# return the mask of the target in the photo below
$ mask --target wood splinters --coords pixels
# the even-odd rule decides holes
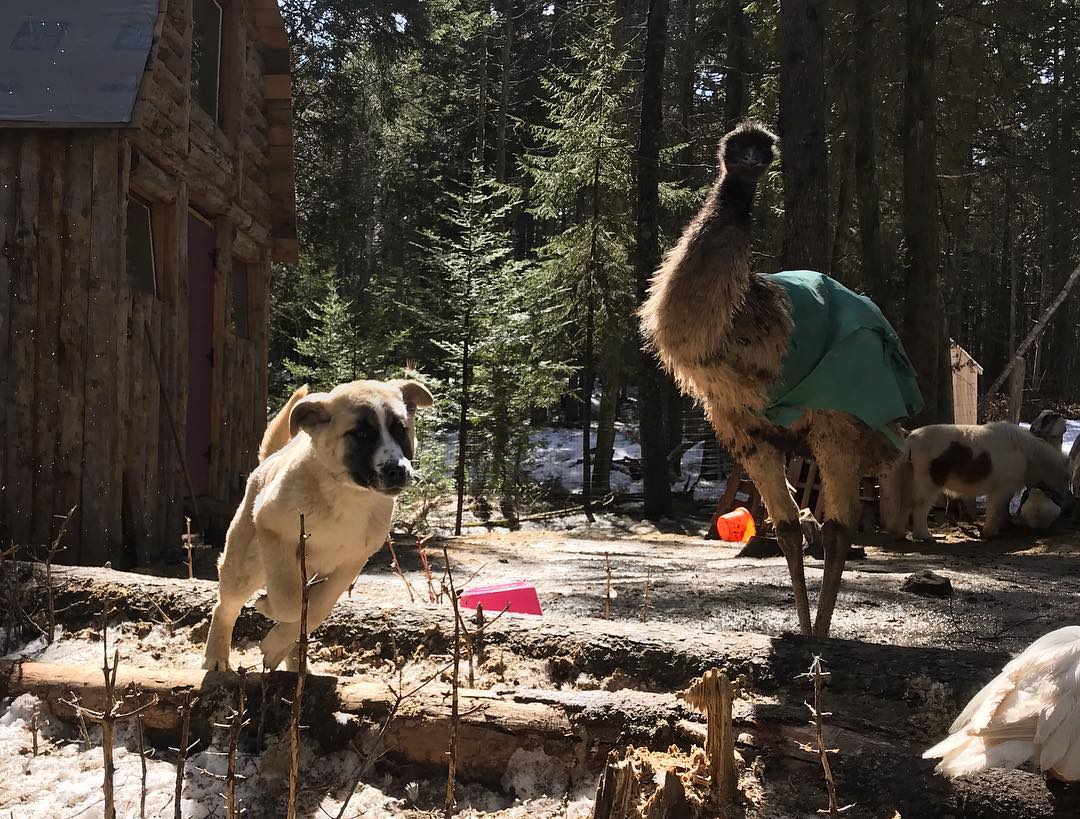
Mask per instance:
[[[735,802],[737,787],[737,776],[735,764],[734,736],[732,722],[732,705],[733,695],[731,683],[727,676],[718,669],[712,669],[691,683],[689,687],[677,696],[705,715],[707,720],[706,754],[709,762],[712,795],[719,801],[722,811],[726,814],[728,806]]]

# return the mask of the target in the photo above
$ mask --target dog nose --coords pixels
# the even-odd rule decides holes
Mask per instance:
[[[382,472],[384,482],[387,486],[400,487],[406,485],[409,475],[409,471],[404,463],[400,462],[389,462],[383,463]]]

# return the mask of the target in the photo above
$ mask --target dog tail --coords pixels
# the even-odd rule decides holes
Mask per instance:
[[[309,387],[306,383],[296,390],[282,408],[269,422],[260,445],[258,457],[261,462],[285,446],[291,438],[290,429],[290,416],[294,405],[308,395]]]
[[[905,535],[911,513],[914,477],[909,448],[906,444],[900,454],[881,476],[880,484],[881,490],[881,514],[885,529],[891,534],[901,538]]]

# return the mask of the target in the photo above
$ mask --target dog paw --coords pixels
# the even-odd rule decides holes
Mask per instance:
[[[263,655],[263,665],[266,670],[274,670],[286,659],[294,648],[295,641],[291,634],[280,625],[273,628],[260,645]]]
[[[227,658],[206,657],[202,664],[202,669],[209,671],[219,671],[226,672],[231,671]]]

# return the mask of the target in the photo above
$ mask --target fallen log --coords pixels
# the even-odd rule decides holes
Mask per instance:
[[[838,639],[821,640],[794,635],[777,637],[745,632],[706,631],[669,623],[661,625],[556,616],[534,618],[505,615],[484,630],[483,645],[501,647],[523,657],[550,660],[553,682],[570,682],[583,673],[598,679],[617,673],[642,688],[677,691],[713,667],[753,692],[803,700],[805,683],[797,679],[817,653],[824,657],[835,672],[828,686],[830,697],[841,699],[847,716],[903,731],[922,705],[914,678],[939,684],[956,711],[983,685],[996,675],[1010,657],[1003,652],[893,646]],[[160,621],[164,616],[190,627],[207,621],[216,598],[216,582],[176,579],[84,567],[53,567],[58,622],[70,629],[97,626],[102,600],[108,599],[119,620]],[[404,657],[422,648],[432,653],[447,653],[452,642],[453,622],[449,608],[423,604],[390,606],[366,600],[360,584],[354,596],[340,600],[315,638],[325,645],[339,645],[355,653],[393,644]],[[235,639],[258,641],[264,636],[271,624],[248,605],[237,622]]]
[[[535,763],[537,751],[547,756],[549,764],[562,764],[568,785],[590,780],[610,759],[621,759],[628,744],[664,755],[673,745],[684,752],[705,739],[705,725],[691,720],[692,713],[671,695],[628,691],[481,691],[459,690],[462,717],[457,764],[461,776],[499,787],[509,766]],[[991,772],[974,779],[951,782],[935,775],[917,749],[893,737],[869,733],[839,717],[829,717],[828,742],[840,750],[833,763],[838,789],[844,801],[858,804],[846,817],[918,816],[922,819],[1050,819],[1050,799],[1039,777],[1023,772]],[[435,683],[398,703],[397,694],[381,683],[309,674],[302,716],[310,737],[329,751],[374,735],[395,707],[383,739],[389,758],[444,771],[450,711],[448,686]],[[765,772],[756,794],[773,815],[794,816],[811,814],[822,790],[816,760],[797,747],[811,738],[802,711],[786,706],[753,707],[738,702],[735,731],[741,734],[738,750],[748,766]],[[240,678],[234,673],[119,667],[117,689],[134,684],[142,698],[159,698],[143,714],[148,736],[154,745],[174,744],[179,722],[177,709],[191,692],[200,698],[192,708],[191,736],[209,740],[213,725],[235,702]],[[62,720],[76,721],[74,709],[64,701],[77,697],[84,707],[99,708],[106,694],[100,668],[24,661],[0,661],[0,699],[31,693],[44,701],[46,710]],[[285,729],[290,715],[286,699],[295,689],[295,675],[285,672],[244,675],[250,715],[262,714],[267,736]],[[678,805],[682,791],[673,780],[655,798]]]
[[[626,743],[663,747],[680,741],[686,748],[695,737],[692,729],[686,730],[693,712],[670,695],[635,692],[562,692],[459,689],[458,771],[466,778],[498,785],[517,752],[540,752],[564,765],[568,784],[592,775],[615,746]],[[382,682],[308,674],[302,722],[325,750],[337,750],[380,726],[393,711],[383,738],[388,754],[405,762],[432,767],[444,766],[450,725],[450,688],[436,681],[417,691],[396,691]],[[141,714],[145,728],[171,738],[180,728],[179,708],[188,693],[199,697],[192,709],[190,735],[209,741],[213,726],[235,701],[240,680],[236,673],[120,666],[117,673],[116,689],[132,688],[143,700],[158,699]],[[106,699],[101,669],[91,665],[73,665],[26,661],[0,661],[0,699],[30,693],[44,701],[51,714],[64,721],[77,722],[76,710],[68,703],[77,700],[84,708],[99,709]],[[262,730],[269,735],[288,728],[290,716],[288,701],[295,692],[295,674],[274,671],[268,674],[246,673],[244,681],[249,714],[264,714]]]

